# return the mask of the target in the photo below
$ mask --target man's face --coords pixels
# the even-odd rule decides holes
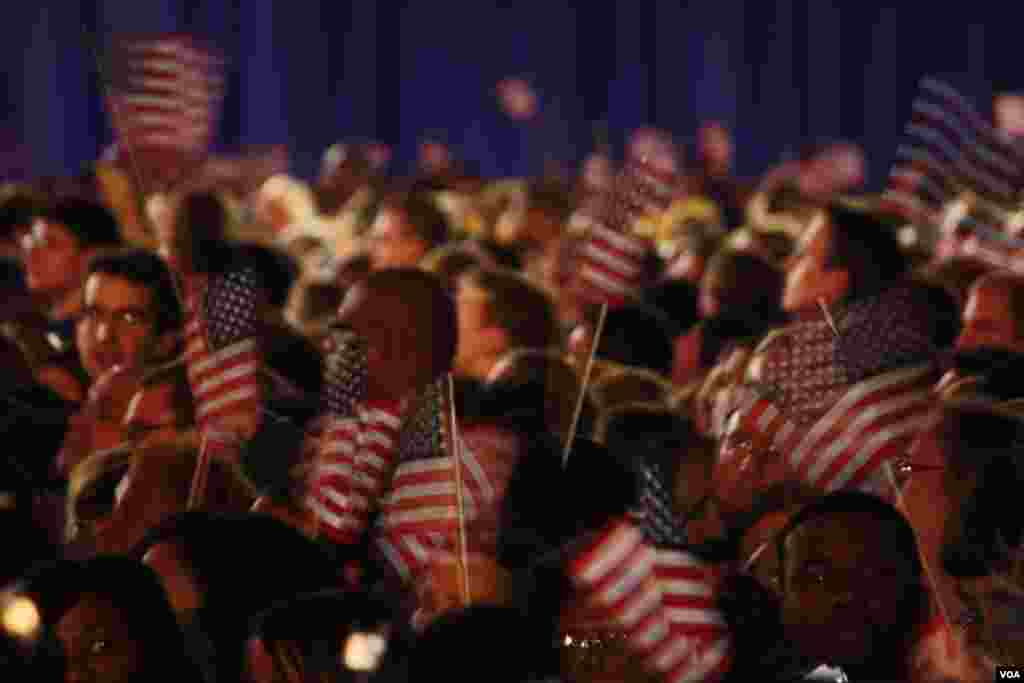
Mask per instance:
[[[901,607],[915,580],[910,569],[910,560],[904,554],[913,549],[888,547],[880,541],[887,534],[885,523],[867,513],[838,513],[813,519],[795,529],[786,539],[785,565],[783,569],[783,621],[790,636],[803,654],[834,665],[847,666],[863,663],[874,653],[890,647],[895,634],[905,634],[907,615],[901,613]]]
[[[369,247],[372,270],[378,270],[389,268],[416,267],[429,249],[428,245],[414,233],[412,228],[402,211],[390,208],[384,208],[379,213],[371,228],[369,239],[370,243]]]
[[[66,656],[66,681],[87,681],[91,683],[126,683],[136,680],[143,672],[143,658],[141,644],[132,634],[121,613],[109,600],[97,595],[84,595],[78,603],[61,618],[56,627],[56,634]]]
[[[93,380],[114,367],[140,368],[152,360],[157,350],[159,340],[157,336],[152,293],[146,286],[115,275],[104,273],[94,273],[86,280],[83,314],[76,328],[76,340],[83,365]]]
[[[796,251],[787,264],[782,306],[786,312],[793,313],[812,310],[822,301],[828,306],[842,299],[847,287],[847,277],[845,271],[828,269],[825,264],[830,249],[831,229],[824,214],[819,214],[811,222],[801,239]]]
[[[24,249],[27,284],[30,291],[37,293],[58,295],[63,292],[74,290],[79,284],[83,265],[83,251],[77,239],[67,228],[59,224],[40,220],[33,222],[31,230],[22,239],[22,249]]]
[[[956,342],[956,349],[968,349],[984,347],[1010,350],[1019,352],[1024,351],[1024,342],[1018,338],[1015,330],[1016,324],[1007,293],[1003,288],[992,286],[973,286],[971,290],[962,317],[963,324],[961,333]]]

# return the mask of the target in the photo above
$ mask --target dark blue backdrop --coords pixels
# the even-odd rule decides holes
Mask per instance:
[[[0,81],[9,127],[31,153],[33,173],[67,173],[95,156],[110,139],[87,35],[106,37],[117,31],[190,30],[214,39],[232,61],[219,144],[223,147],[282,142],[291,146],[296,173],[312,175],[324,146],[339,139],[373,137],[396,145],[399,171],[410,161],[423,135],[443,135],[460,155],[478,161],[486,175],[534,172],[545,154],[572,161],[590,150],[592,122],[607,119],[614,143],[620,143],[624,131],[646,123],[665,127],[690,141],[699,120],[721,118],[736,130],[739,172],[753,175],[802,143],[836,136],[861,141],[870,153],[873,185],[886,174],[918,80],[924,73],[953,73],[974,96],[988,99],[993,89],[1018,88],[1020,13],[1009,3],[976,3],[957,8],[908,1],[884,8],[880,2],[824,0],[603,1],[527,0],[492,2],[468,0],[323,2],[310,0],[12,0],[6,4],[0,34],[0,55],[7,67]],[[514,125],[498,111],[491,89],[498,80],[511,74],[531,78],[543,97],[545,118],[531,126]]]

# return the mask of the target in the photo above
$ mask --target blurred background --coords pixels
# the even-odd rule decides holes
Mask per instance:
[[[719,119],[735,131],[737,174],[751,177],[805,145],[839,137],[862,143],[870,161],[868,187],[880,188],[893,160],[918,78],[925,74],[944,75],[985,108],[994,92],[1020,89],[1018,32],[1024,10],[1012,3],[973,3],[968,6],[819,0],[616,1],[589,3],[546,0],[499,2],[364,0],[331,3],[314,0],[40,0],[5,4],[0,36],[3,165],[7,175],[69,174],[98,156],[111,139],[95,58],[112,34],[127,31],[186,31],[210,38],[229,59],[229,78],[217,148],[230,151],[251,145],[288,144],[294,174],[308,178],[316,173],[323,148],[340,140],[380,140],[394,147],[393,171],[404,172],[415,157],[417,143],[427,137],[446,142],[456,155],[477,164],[483,176],[519,176],[537,172],[544,159],[575,163],[593,149],[595,124],[606,121],[609,140],[619,149],[624,132],[648,123],[674,132],[682,143],[691,142],[700,121]],[[513,122],[497,105],[494,85],[507,76],[527,79],[540,99],[539,116],[525,122]],[[19,149],[33,149],[32,168]]]

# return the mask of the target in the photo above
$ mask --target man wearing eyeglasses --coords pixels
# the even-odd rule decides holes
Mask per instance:
[[[102,255],[91,261],[85,278],[82,308],[75,325],[75,341],[81,362],[92,383],[88,399],[73,420],[60,460],[60,469],[67,473],[73,465],[92,451],[117,445],[126,437],[122,425],[130,400],[143,390],[142,377],[149,371],[168,362],[178,348],[182,314],[171,273],[157,255],[144,250],[130,250]]]

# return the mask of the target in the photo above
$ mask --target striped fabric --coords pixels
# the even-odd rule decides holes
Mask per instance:
[[[577,587],[587,595],[590,603],[606,611],[613,622],[625,632],[630,647],[640,655],[646,667],[669,683],[722,680],[729,669],[732,649],[731,639],[721,613],[714,603],[719,578],[716,572],[688,553],[674,550],[659,550],[645,543],[642,531],[626,521],[621,520],[612,524],[599,536],[594,545],[571,563],[569,572]]]
[[[262,405],[262,386],[260,378],[261,356],[257,339],[259,281],[254,271],[244,270],[216,276],[206,284],[195,285],[186,298],[185,357],[188,378],[195,404],[197,426],[201,431],[238,415],[257,415]]]
[[[926,425],[931,405],[932,368],[928,366],[893,371],[877,375],[851,386],[829,410],[808,429],[801,429],[768,400],[755,393],[736,411],[737,429],[757,435],[774,450],[786,456],[789,467],[802,482],[829,493],[846,489],[856,489],[889,498],[893,494],[882,465],[903,455],[918,432]]]
[[[606,303],[612,307],[621,306],[646,283],[645,261],[652,254],[653,246],[650,241],[633,233],[633,226],[638,220],[653,215],[659,215],[668,209],[679,183],[678,171],[670,141],[659,133],[645,130],[637,133],[631,143],[626,164],[615,180],[611,196],[599,214],[592,217],[588,239],[582,249],[579,274],[580,294],[591,303]]]
[[[108,59],[109,86],[107,99],[114,129],[123,145],[138,148],[173,148],[194,153],[206,152],[214,135],[224,92],[223,61],[191,37],[183,35],[162,35],[154,37],[125,38],[115,43]]]
[[[884,199],[891,208],[899,208],[918,216],[934,216],[939,209],[963,190],[970,190],[995,202],[1004,204],[1015,201],[1024,185],[1024,154],[982,117],[964,96],[948,84],[933,78],[924,78],[921,82],[918,96],[913,103],[912,118],[906,129],[908,141],[898,149],[899,160],[892,172]]]
[[[322,432],[317,440],[315,462],[312,469],[306,505],[315,515],[326,537],[337,544],[355,544],[360,541],[381,496],[386,490],[397,459],[398,430],[401,422],[399,405],[395,403],[358,403],[352,416],[326,415],[319,421]]]
[[[431,457],[414,458],[400,463],[395,473],[390,492],[382,499],[377,540],[377,547],[402,579],[407,582],[426,565],[434,553],[454,552],[458,550],[459,526],[455,463],[452,455],[435,455]],[[467,528],[467,545],[473,543],[475,537],[486,531],[473,525],[477,520],[494,516],[487,514],[497,501],[492,472],[482,464],[472,450],[463,443],[459,450],[462,500]]]

